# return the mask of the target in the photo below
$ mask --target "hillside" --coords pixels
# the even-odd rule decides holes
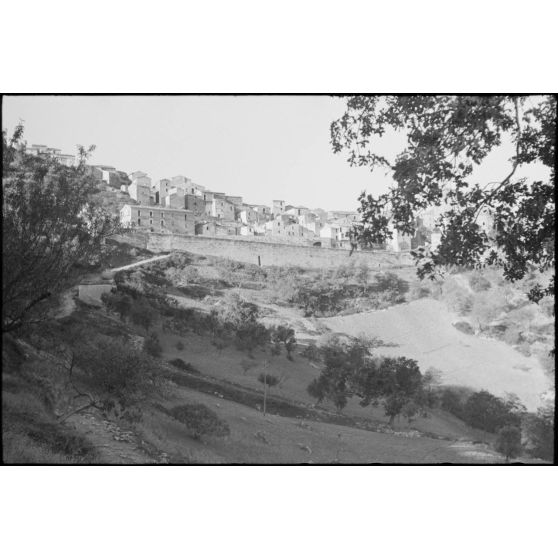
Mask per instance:
[[[362,334],[381,337],[384,341],[394,343],[397,347],[381,347],[378,351],[390,355],[404,355],[417,360],[423,369],[433,367],[441,371],[441,379],[444,384],[466,386],[476,389],[485,389],[497,395],[503,396],[509,392],[517,394],[529,410],[535,410],[541,403],[541,396],[552,387],[536,356],[525,356],[502,341],[465,334],[451,325],[460,319],[457,314],[450,312],[441,301],[429,299],[421,299],[380,311],[320,319],[319,322],[333,331],[354,336]]]
[[[382,355],[402,355],[417,360],[422,371],[432,366],[440,370],[440,384],[464,386],[501,395],[513,391],[531,411],[537,408],[540,394],[549,387],[546,377],[535,356],[524,356],[502,341],[463,334],[451,325],[458,318],[440,301],[429,298],[406,302],[400,294],[408,291],[413,268],[396,269],[398,277],[353,282],[354,267],[325,270],[259,268],[208,256],[185,254],[158,257],[118,244],[108,269],[103,273],[94,270],[87,279],[92,283],[115,276],[116,293],[133,293],[127,318],[108,308],[100,290],[91,290],[83,300],[75,300],[75,289],[62,296],[63,312],[59,312],[49,331],[67,344],[77,331],[86,337],[78,343],[120,343],[123,351],[142,349],[153,377],[136,406],[141,412],[139,418],[129,419],[114,414],[109,408],[91,407],[80,411],[68,403],[66,363],[49,348],[37,350],[38,333],[23,342],[25,356],[10,362],[3,379],[5,432],[5,459],[18,462],[215,463],[471,463],[502,462],[504,458],[492,449],[495,434],[473,428],[440,406],[408,420],[400,416],[390,427],[382,406],[362,407],[354,397],[340,413],[327,399],[319,404],[307,392],[308,385],[319,376],[323,364],[304,355],[309,344],[325,345],[338,334],[345,339],[363,334],[383,341],[374,351]],[[298,343],[289,359],[284,350],[274,356],[267,345],[240,348],[230,339],[220,339],[207,328],[209,316],[226,310],[237,298],[253,306],[264,329],[281,325],[292,327]],[[216,413],[230,433],[224,437],[193,437],[191,429],[171,416],[177,406],[199,404]],[[321,285],[325,292],[338,282],[343,287],[329,300],[337,310],[311,305],[315,302],[290,302],[300,285]],[[86,362],[73,371],[76,390],[102,397]],[[259,377],[264,372],[279,379],[267,397],[267,414],[262,413],[263,387]],[[25,396],[35,385],[52,385],[49,402]],[[154,355],[145,354],[148,339],[156,339],[161,348]],[[149,321],[144,323],[133,315],[136,306],[149,312]],[[37,434],[38,428],[53,432],[54,439]],[[526,454],[519,459],[524,462],[538,462]],[[382,291],[382,282],[399,291]]]

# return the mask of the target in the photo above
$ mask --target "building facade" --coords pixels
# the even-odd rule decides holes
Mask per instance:
[[[195,221],[193,213],[187,210],[152,206],[125,204],[120,211],[120,221],[123,226],[146,230],[152,232],[168,232],[186,234],[195,234]]]

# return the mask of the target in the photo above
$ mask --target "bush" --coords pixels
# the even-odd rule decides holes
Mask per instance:
[[[410,289],[409,294],[409,300],[417,300],[422,298],[426,298],[430,297],[430,289],[426,285],[420,284],[416,284]]]
[[[515,426],[506,426],[499,430],[495,445],[495,449],[506,457],[506,461],[520,455],[522,451],[521,438],[521,429]]]
[[[535,457],[549,461],[552,461],[554,457],[554,409],[552,405],[548,405],[545,407],[539,408],[536,414],[532,414],[527,417],[525,421],[525,427],[528,443],[528,450],[529,454]]]
[[[460,315],[465,315],[469,313],[473,306],[473,297],[453,279],[450,279],[445,282],[442,288],[442,297],[449,309]]]
[[[475,333],[473,327],[468,322],[462,321],[460,321],[453,324],[454,329],[455,328],[459,331],[468,335],[472,335]]]
[[[170,364],[179,369],[188,372],[196,374],[201,374],[201,372],[190,363],[186,362],[179,358],[175,358],[177,359],[172,359],[168,361],[169,363]]]
[[[478,292],[486,291],[490,289],[492,285],[490,281],[480,273],[478,272],[472,274],[469,278],[469,284],[473,291]]]
[[[170,410],[169,414],[176,420],[185,425],[194,439],[199,440],[204,436],[215,437],[224,437],[230,435],[230,429],[228,425],[224,420],[220,419],[216,413],[203,404],[188,404],[174,407]]]
[[[279,378],[273,375],[269,374],[260,373],[258,377],[258,381],[263,384],[265,384],[270,388],[276,386],[279,382]]]
[[[405,292],[406,283],[396,274],[392,272],[382,272],[384,273],[379,273],[374,276],[376,280],[377,286],[380,291],[393,291],[397,293],[401,294]]]
[[[182,341],[177,341],[176,346],[175,344],[176,349],[180,351],[184,350],[184,345]]]
[[[116,415],[122,418],[129,418],[133,415],[137,417],[140,411],[138,405],[148,394],[153,392],[153,387],[158,384],[158,379],[153,370],[153,362],[143,354],[129,346],[118,342],[101,340],[94,344],[83,346],[79,352],[79,358],[77,363],[87,376],[89,384],[99,392],[101,403],[105,411],[114,411]]]
[[[304,348],[300,353],[304,358],[306,358],[312,362],[318,362],[321,358],[321,354],[320,350],[314,342],[312,342]]]
[[[152,332],[144,341],[143,350],[150,355],[157,358],[161,356],[162,352],[162,347],[158,338],[156,334]]]

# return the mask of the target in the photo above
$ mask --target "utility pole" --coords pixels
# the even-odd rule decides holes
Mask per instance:
[[[264,362],[264,391],[263,412],[264,417],[266,414],[266,409],[267,389],[267,370],[268,362],[266,359]]]

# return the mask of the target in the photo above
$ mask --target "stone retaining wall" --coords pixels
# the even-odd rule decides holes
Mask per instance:
[[[152,252],[156,253],[174,251],[186,251],[200,255],[225,257],[248,263],[265,266],[275,265],[280,266],[290,265],[308,268],[320,268],[335,267],[352,262],[356,264],[365,263],[371,268],[401,266],[405,266],[412,263],[408,253],[396,253],[384,251],[356,251],[350,256],[348,250],[270,243],[260,241],[256,242],[237,238],[220,238],[214,237],[152,233],[147,236],[145,247]],[[135,242],[140,241],[136,237]]]

